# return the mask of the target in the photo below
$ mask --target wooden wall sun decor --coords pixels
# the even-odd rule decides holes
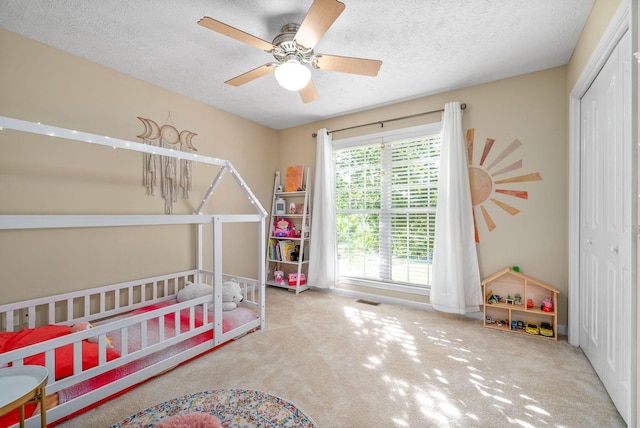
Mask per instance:
[[[528,199],[528,191],[508,189],[509,184],[543,180],[539,172],[508,177],[500,179],[497,177],[522,169],[522,159],[496,170],[501,162],[509,155],[519,148],[522,144],[517,138],[485,167],[485,163],[493,147],[495,140],[491,138],[486,139],[481,158],[477,166],[473,164],[474,128],[469,128],[466,137],[469,171],[470,187],[472,200],[475,235],[475,242],[480,243],[476,218],[476,208],[480,211],[487,227],[491,233],[497,226],[485,206],[486,202],[491,202],[514,217],[520,210],[507,203],[496,198],[497,194],[524,199]],[[506,184],[508,188],[498,187]]]
[[[147,195],[155,196],[155,188],[160,177],[161,194],[165,201],[165,214],[173,214],[173,203],[177,201],[178,187],[182,188],[182,196],[188,199],[192,184],[192,166],[190,160],[179,159],[148,153],[143,153],[143,184],[147,190]],[[136,137],[143,139],[144,144],[188,152],[197,151],[191,141],[197,134],[187,130],[180,131],[172,124],[167,124],[160,126],[153,120],[140,117],[136,117],[145,125],[145,131]],[[169,114],[168,121],[172,122]]]

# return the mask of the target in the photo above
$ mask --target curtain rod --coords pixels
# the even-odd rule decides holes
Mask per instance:
[[[358,125],[330,131],[327,131],[328,134],[368,126],[378,124],[382,127],[384,127],[384,123],[406,119],[435,113],[444,112],[444,108],[436,110],[409,115],[395,118]],[[463,102],[460,106],[461,110],[465,110],[467,105]],[[312,137],[317,137],[317,133],[312,133]]]

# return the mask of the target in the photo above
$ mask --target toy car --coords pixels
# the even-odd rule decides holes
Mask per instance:
[[[540,334],[538,324],[532,322],[528,322],[526,325],[525,333],[532,334],[536,335]]]
[[[550,324],[546,322],[542,322],[540,325],[539,334],[543,336],[549,337],[553,337],[554,335],[553,329],[551,325],[552,324]]]

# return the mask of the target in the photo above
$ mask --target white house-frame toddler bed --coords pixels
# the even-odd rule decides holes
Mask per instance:
[[[94,288],[0,305],[0,367],[35,364],[47,367],[49,375],[46,391],[51,404],[46,411],[48,424],[60,421],[117,395],[150,378],[265,325],[265,268],[264,264],[266,211],[230,162],[219,159],[4,117],[0,117],[0,128],[8,129],[153,154],[218,166],[218,171],[195,214],[189,215],[0,215],[0,230],[76,228],[101,228],[154,225],[194,225],[197,234],[196,265],[193,269]],[[251,223],[258,226],[256,279],[223,274],[223,226],[228,223]],[[202,214],[219,183],[228,172],[256,210],[254,214]],[[225,281],[234,281],[240,285],[244,299],[235,310],[223,311],[222,290]],[[204,225],[212,225],[212,270],[203,269]],[[177,298],[185,287],[205,287],[201,284],[209,284],[211,292],[187,300]],[[26,422],[28,426],[39,426],[40,420],[31,408],[32,415]],[[89,321],[94,328],[78,332],[72,327]]]

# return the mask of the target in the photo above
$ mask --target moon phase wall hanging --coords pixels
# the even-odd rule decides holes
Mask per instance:
[[[188,198],[192,183],[192,163],[188,160],[172,158],[150,153],[143,153],[143,184],[146,188],[147,195],[154,196],[159,178],[161,195],[165,201],[165,214],[173,214],[173,203],[177,201],[177,195],[180,188],[184,198]],[[144,131],[136,137],[143,139],[144,144],[188,152],[198,151],[193,145],[192,140],[197,134],[187,130],[178,131],[174,124],[167,124],[160,126],[153,120],[141,117],[137,117],[145,127]]]

